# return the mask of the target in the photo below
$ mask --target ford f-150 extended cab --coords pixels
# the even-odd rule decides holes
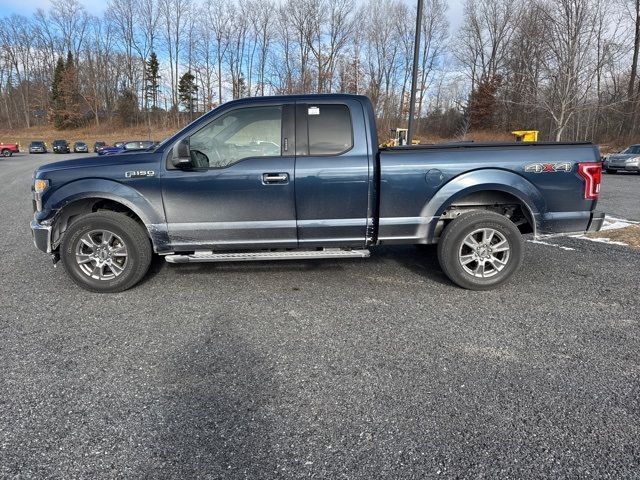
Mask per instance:
[[[598,149],[587,143],[442,144],[379,149],[372,103],[364,96],[347,95],[244,98],[221,105],[160,144],[142,152],[59,162],[37,168],[32,188],[35,214],[31,226],[36,246],[61,261],[74,282],[91,291],[116,292],[132,287],[144,277],[154,252],[172,263],[368,257],[370,247],[383,244],[438,244],[438,258],[443,271],[455,283],[468,289],[490,289],[503,283],[518,269],[523,257],[523,233],[535,235],[600,229],[604,215],[595,211],[601,176]]]

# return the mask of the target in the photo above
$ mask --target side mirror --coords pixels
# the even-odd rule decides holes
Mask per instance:
[[[193,168],[193,165],[190,153],[189,139],[185,138],[176,144],[173,149],[172,160],[172,165],[177,168],[182,169],[188,169]]]

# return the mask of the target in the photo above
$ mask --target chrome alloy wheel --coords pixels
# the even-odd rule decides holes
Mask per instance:
[[[83,235],[77,243],[75,254],[76,261],[81,271],[91,278],[99,280],[111,280],[117,277],[125,270],[128,259],[128,255],[126,245],[120,237],[111,231],[105,230],[93,230]]]
[[[497,230],[490,228],[482,228],[473,231],[465,237],[458,254],[459,261],[465,271],[475,277],[482,278],[489,278],[499,273],[507,265],[510,255],[510,246],[505,236]]]

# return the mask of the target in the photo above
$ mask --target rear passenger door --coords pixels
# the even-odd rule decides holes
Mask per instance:
[[[367,228],[370,215],[369,208],[370,177],[373,170],[369,160],[364,112],[361,104],[357,100],[328,101],[300,102],[296,103],[296,140],[295,193],[298,240],[300,248],[317,246],[354,247],[363,247],[367,240]]]

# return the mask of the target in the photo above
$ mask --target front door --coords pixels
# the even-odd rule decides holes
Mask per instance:
[[[225,112],[190,136],[189,140],[194,169],[186,170],[168,168],[163,177],[163,197],[171,247],[175,251],[197,250],[203,248],[221,249],[294,248],[297,244],[294,179],[295,161],[293,131],[293,106],[278,104],[241,107]]]

